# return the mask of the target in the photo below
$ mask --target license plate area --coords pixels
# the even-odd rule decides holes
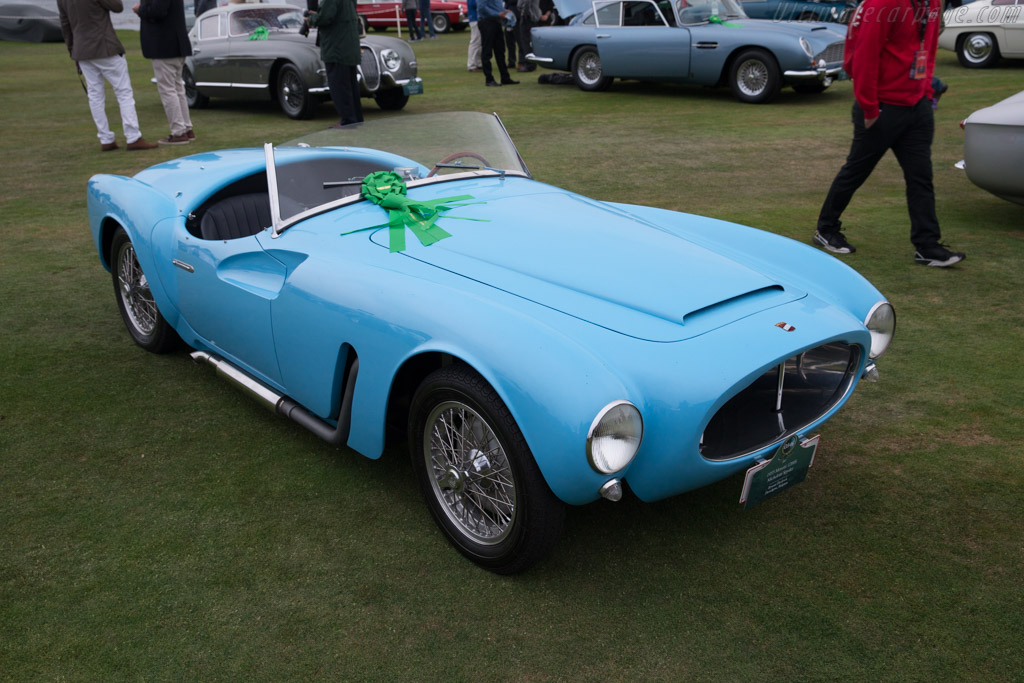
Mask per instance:
[[[794,435],[783,441],[770,460],[762,460],[747,470],[739,502],[744,505],[744,509],[748,509],[792,486],[802,482],[813,463],[820,436],[816,435],[807,439],[802,439]]]

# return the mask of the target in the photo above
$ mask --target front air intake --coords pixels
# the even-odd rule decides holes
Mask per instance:
[[[724,460],[739,457],[772,445],[803,429],[833,408],[850,390],[860,363],[860,347],[839,342],[833,342],[806,351],[771,368],[726,403],[713,417],[702,435],[700,450],[703,457],[713,460]]]

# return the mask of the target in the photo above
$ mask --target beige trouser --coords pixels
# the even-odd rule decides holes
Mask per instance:
[[[184,135],[186,131],[192,128],[182,77],[184,57],[152,60],[154,73],[159,94],[170,128],[171,134],[175,136]]]

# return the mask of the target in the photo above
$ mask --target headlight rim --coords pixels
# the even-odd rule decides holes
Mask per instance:
[[[864,323],[865,326],[871,334],[871,344],[867,354],[870,361],[874,361],[883,355],[888,349],[894,339],[897,320],[894,307],[885,299],[874,304],[865,318]],[[874,320],[879,311],[884,309],[888,309],[891,320],[891,331],[887,332],[887,337],[880,349],[876,349],[876,335],[885,334],[884,332],[876,332],[878,323]],[[871,327],[874,322],[876,327]]]
[[[385,48],[380,51],[380,60],[385,69],[393,73],[398,71],[402,65],[402,58],[398,51],[392,48]],[[393,67],[389,62],[395,62]]]
[[[621,399],[610,402],[597,413],[588,430],[586,441],[586,452],[587,460],[592,469],[602,475],[610,475],[621,472],[631,464],[636,456],[642,443],[644,431],[644,426],[642,414],[636,406],[628,400]],[[639,434],[634,451],[622,466],[616,469],[608,470],[600,466],[594,457],[593,446],[595,434],[598,428],[610,412],[621,406],[627,406],[634,411],[639,424]]]

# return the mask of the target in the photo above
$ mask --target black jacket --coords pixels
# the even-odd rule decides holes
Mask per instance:
[[[140,39],[143,55],[149,59],[163,59],[190,56],[192,52],[186,29],[183,0],[142,0],[138,13],[140,20]]]

